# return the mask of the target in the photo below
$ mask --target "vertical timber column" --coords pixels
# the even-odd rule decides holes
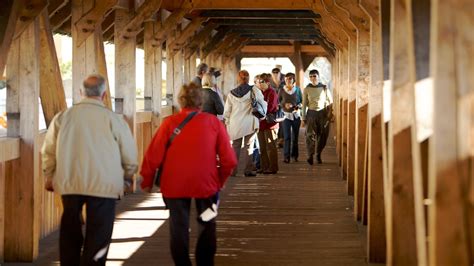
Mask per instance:
[[[20,36],[13,40],[7,61],[7,69],[6,76],[9,81],[7,89],[7,108],[8,126],[7,133],[9,137],[20,137],[20,158],[15,160],[6,162],[5,202],[9,202],[5,206],[5,242],[4,251],[5,261],[26,262],[31,262],[38,256],[39,232],[39,212],[40,208],[39,189],[42,189],[42,184],[38,184],[38,150],[35,144],[35,139],[38,133],[38,105],[40,73],[39,64],[39,16],[23,32]]]
[[[73,81],[73,103],[78,103],[81,99],[80,92],[84,78],[88,75],[95,73],[101,75],[108,81],[106,67],[101,26],[102,16],[101,12],[105,12],[107,7],[100,5],[96,5],[95,0],[72,0],[72,4],[71,8],[72,18],[71,32],[73,43],[73,67],[72,71]],[[109,86],[107,81],[107,91],[104,100],[104,104],[110,108],[111,106]]]
[[[291,60],[295,66],[296,83],[297,87],[298,85],[301,89],[303,85],[304,87],[304,76],[305,70],[303,64],[301,52],[301,43],[299,42],[295,42],[294,45],[294,53],[291,59],[293,60]]]
[[[415,69],[414,47],[411,0],[391,0],[391,28],[390,73],[392,84],[391,116],[389,140],[389,171],[392,177],[392,194],[391,233],[392,249],[389,253],[388,263],[395,265],[426,265],[426,247],[425,224],[423,204],[423,195],[420,152],[420,148],[417,141],[415,107],[415,94],[414,87],[416,74]]]
[[[348,147],[349,139],[348,132],[349,134],[348,125],[349,120],[348,115],[348,111],[349,103],[348,99],[349,91],[349,83],[348,79],[349,75],[349,52],[348,48],[343,48],[342,52],[341,61],[341,87],[343,88],[342,99],[342,131],[341,135],[342,139],[342,173],[343,179],[349,182],[348,175],[348,158],[349,158],[348,154],[349,150]]]
[[[357,112],[356,103],[357,77],[357,39],[351,38],[350,40],[348,64],[349,66],[349,76],[348,99],[348,166],[348,195],[356,197],[355,189],[356,167],[356,123],[356,110]]]
[[[183,86],[184,82],[184,56],[183,49],[180,49],[174,53],[173,58],[174,63],[173,64],[173,68],[172,70],[174,83],[173,81],[173,93],[174,105],[180,109],[181,109],[178,102],[178,96],[182,86]],[[178,24],[178,30],[180,33],[181,29],[181,24]],[[179,34],[175,31],[178,36]]]
[[[369,89],[368,131],[368,167],[367,171],[368,185],[368,200],[367,255],[369,263],[384,263],[386,260],[386,241],[385,218],[384,193],[384,159],[385,161],[383,150],[385,146],[385,138],[383,134],[383,128],[384,126],[382,113],[383,109],[382,103],[383,83],[384,78],[383,73],[382,35],[381,24],[381,0],[374,0],[372,1],[366,1],[374,4],[373,6],[363,7],[367,14],[371,15],[370,48],[370,71],[371,75]]]
[[[474,43],[472,31],[474,27],[474,2],[469,0],[455,1],[444,1],[436,0],[431,2],[432,7],[431,20],[431,72],[433,80],[434,94],[434,121],[433,134],[429,154],[429,193],[433,201],[429,209],[429,230],[430,242],[429,255],[431,265],[474,265],[474,126],[474,71]]]
[[[114,29],[115,33],[114,37],[115,47],[115,113],[123,114],[133,133],[134,131],[134,120],[136,109],[136,45],[136,38],[134,35],[130,36],[123,36],[122,33],[126,31],[126,27],[132,17],[130,11],[125,8],[117,8],[115,11],[115,25]]]
[[[153,111],[152,122],[152,132],[155,132],[159,126],[162,104],[161,106],[162,94],[162,48],[161,43],[156,41],[154,38],[156,23],[155,21],[148,21],[144,23],[144,42],[145,64],[145,109]]]
[[[170,33],[166,40],[166,93],[167,105],[170,106],[174,106],[175,101],[174,100],[174,96],[173,92],[174,88],[174,64],[172,48],[170,45],[173,41],[175,37],[175,32],[174,30],[170,32]]]

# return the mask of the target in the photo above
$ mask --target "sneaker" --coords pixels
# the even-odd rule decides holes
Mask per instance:
[[[248,171],[250,172],[245,172],[244,175],[245,177],[256,176],[257,176],[257,173],[254,171]]]
[[[319,154],[317,154],[317,160],[318,164],[322,164],[322,162],[321,155]]]
[[[310,156],[307,160],[307,161],[309,165],[313,165],[314,161],[313,163],[313,156]]]

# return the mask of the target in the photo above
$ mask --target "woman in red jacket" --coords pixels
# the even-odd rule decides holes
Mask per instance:
[[[148,148],[144,157],[140,174],[143,178],[141,185],[143,190],[150,192],[153,186],[153,179],[156,169],[162,164],[160,188],[170,213],[171,250],[173,259],[176,265],[192,265],[189,256],[189,216],[191,200],[194,197],[198,214],[199,228],[199,235],[196,250],[196,259],[197,265],[213,265],[216,248],[216,230],[215,217],[217,213],[217,194],[223,186],[237,162],[235,154],[231,146],[228,135],[222,123],[212,114],[200,112],[200,107],[203,101],[201,89],[193,85],[182,87],[178,99],[182,109],[179,113],[164,120]],[[165,154],[165,146],[173,132],[189,114],[193,112],[197,113],[181,130],[175,137]]]

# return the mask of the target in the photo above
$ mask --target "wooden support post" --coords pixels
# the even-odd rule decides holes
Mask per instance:
[[[173,57],[173,69],[171,69],[173,73],[173,93],[174,105],[175,107],[179,107],[181,110],[178,100],[179,93],[185,81],[184,80],[184,67],[183,69],[184,61],[184,55],[182,51],[183,50],[178,50]]]
[[[356,104],[357,74],[357,41],[353,39],[350,39],[349,56],[348,60],[349,70],[349,74],[348,78],[349,82],[348,93],[348,148],[348,154],[347,159],[348,163],[348,167],[347,171],[348,175],[348,194],[355,197],[355,185],[356,173],[355,169],[356,161],[356,116],[357,108]]]
[[[384,193],[384,176],[387,174],[384,167],[386,159],[383,150],[385,146],[384,125],[382,112],[383,108],[382,102],[383,84],[384,77],[383,72],[382,35],[381,21],[382,15],[381,10],[381,0],[366,1],[362,6],[365,11],[371,16],[370,53],[370,70],[371,76],[369,90],[368,133],[368,159],[367,168],[368,190],[367,196],[368,200],[367,205],[367,253],[368,261],[372,263],[384,263],[386,260],[386,241],[385,218]],[[377,7],[375,11],[369,11],[368,7]]]
[[[145,87],[144,91],[145,97],[145,109],[153,111],[151,132],[154,132],[159,127],[160,121],[162,93],[162,47],[160,43],[155,41],[153,37],[155,33],[156,22],[152,21],[145,22],[144,42],[145,64]]]
[[[7,89],[7,107],[8,125],[7,134],[11,137],[21,137],[20,148],[20,158],[5,163],[6,170],[5,201],[9,203],[5,207],[5,261],[31,262],[38,256],[39,230],[39,190],[43,185],[38,183],[38,151],[35,145],[35,139],[38,133],[38,104],[40,75],[39,64],[39,47],[40,43],[39,30],[39,18],[35,18],[12,44],[7,61],[7,78],[9,82]]]
[[[133,133],[134,130],[134,118],[136,110],[136,43],[135,36],[124,36],[123,33],[125,30],[132,17],[128,9],[117,9],[115,12],[115,33],[114,37],[115,49],[115,113],[123,114]]]
[[[67,108],[64,90],[57,56],[51,29],[49,22],[49,17],[46,9],[44,9],[40,15],[40,55],[41,53],[40,62],[40,95],[44,117],[47,126],[49,126],[50,122],[57,113]]]
[[[442,1],[436,0],[431,2],[431,69],[434,91],[434,119],[433,136],[430,144],[429,159],[429,188],[430,197],[433,201],[430,206],[429,223],[429,234],[430,238],[429,261],[431,265],[472,265],[474,261],[474,131],[474,78],[472,74],[474,70],[473,60],[474,56],[472,32],[474,25],[473,2],[468,0],[456,1]]]
[[[3,14],[3,18],[1,19],[0,28],[0,76],[2,76],[4,72],[5,65],[7,60],[8,53],[10,49],[14,35],[15,35],[15,29],[20,13],[21,4],[20,1],[10,0],[6,1],[0,1],[0,8]]]
[[[348,99],[349,93],[349,49],[343,49],[341,58],[342,62],[341,77],[341,86],[344,90],[343,94],[342,113],[342,173],[343,179],[348,181],[348,189],[349,187],[348,169],[349,165],[348,161],[349,157],[349,135],[348,137],[349,130],[348,125],[349,127],[349,103]],[[349,194],[349,188],[348,191]]]
[[[301,52],[301,43],[296,41],[294,44],[294,53],[290,58],[295,67],[296,83],[297,86],[301,88],[304,84],[304,76],[305,70],[303,64]]]
[[[167,106],[174,106],[174,97],[173,93],[174,87],[174,61],[172,55],[171,57],[172,52],[171,51],[172,49],[170,45],[173,40],[175,36],[175,31],[174,31],[169,34],[170,35],[167,39],[166,46],[166,94]]]
[[[71,33],[73,41],[73,69],[72,73],[73,79],[73,103],[78,103],[81,99],[80,92],[84,78],[89,75],[95,73],[102,75],[108,81],[105,60],[105,55],[103,51],[103,46],[101,24],[103,14],[110,6],[109,1],[104,1],[103,5],[94,6],[94,0],[72,0],[72,20]],[[111,106],[109,89],[107,89],[106,96],[103,103],[110,108]],[[84,14],[83,10],[90,10]],[[88,19],[92,24],[87,23]]]
[[[415,66],[413,32],[411,0],[391,0],[391,33],[390,56],[390,74],[392,82],[391,116],[389,140],[389,175],[392,180],[391,224],[387,230],[391,230],[391,249],[388,253],[388,263],[396,265],[427,265],[425,224],[423,202],[422,175],[421,170],[420,149],[417,140],[414,94],[415,74]]]
[[[333,0],[338,6],[349,14],[349,19],[357,30],[357,71],[356,92],[355,134],[354,181],[354,215],[357,220],[361,220],[362,214],[364,194],[366,180],[364,171],[367,157],[365,152],[367,133],[368,93],[368,85],[370,78],[370,71],[369,67],[370,57],[370,18],[355,1]]]

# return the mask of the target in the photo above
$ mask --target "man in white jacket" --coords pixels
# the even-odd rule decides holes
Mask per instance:
[[[239,160],[241,150],[243,147],[246,151],[243,163],[245,165],[244,176],[256,176],[255,167],[252,158],[255,140],[259,127],[259,121],[252,113],[252,102],[251,97],[255,97],[255,100],[261,103],[266,114],[267,103],[264,100],[263,93],[256,87],[249,86],[249,73],[245,70],[240,70],[238,76],[239,86],[233,90],[228,94],[224,109],[224,118],[231,141],[238,160]],[[234,171],[233,176],[237,174],[237,167]]]
[[[123,194],[124,178],[131,178],[137,169],[137,152],[134,140],[127,124],[121,117],[105,107],[102,101],[105,94],[105,79],[98,75],[91,75],[85,79],[81,93],[84,99],[70,108],[57,114],[51,122],[42,149],[42,164],[43,174],[47,181],[45,186],[47,190],[56,192],[62,196],[63,210],[60,231],[60,257],[61,265],[105,265],[115,217],[115,209],[116,199]],[[81,211],[85,204],[87,225],[85,241],[82,234],[81,226]]]

